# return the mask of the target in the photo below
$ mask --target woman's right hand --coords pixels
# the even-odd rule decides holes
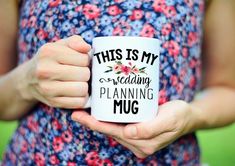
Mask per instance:
[[[22,97],[23,95],[25,99],[30,100],[39,101],[53,107],[57,107],[70,109],[81,108],[86,104],[88,96],[88,81],[90,77],[90,70],[88,66],[90,61],[88,53],[91,49],[90,45],[85,42],[80,36],[73,36],[68,38],[60,40],[54,43],[48,43],[42,46],[38,51],[34,58],[31,59],[28,63],[28,72],[26,77],[22,84],[23,92]]]

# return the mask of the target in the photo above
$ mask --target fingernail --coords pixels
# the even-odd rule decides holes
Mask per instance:
[[[74,121],[79,121],[80,120],[80,116],[78,115],[75,116],[74,114],[72,117],[71,115],[71,119]]]
[[[128,136],[133,137],[137,136],[137,130],[136,126],[127,126],[127,130],[126,128]]]
[[[89,48],[90,51],[92,47],[90,44],[87,44]]]
[[[71,116],[71,118],[73,121],[77,121],[77,118],[75,116]]]

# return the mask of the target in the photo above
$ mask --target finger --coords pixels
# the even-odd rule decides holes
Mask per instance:
[[[55,43],[63,45],[70,47],[70,48],[82,53],[88,53],[90,51],[91,47],[88,43],[85,42],[81,36],[75,35],[68,38],[64,39],[62,39],[60,40]]]
[[[41,92],[45,94],[46,94],[47,97],[86,97],[88,94],[88,83],[86,82],[70,82],[52,81],[43,81],[40,85]]]
[[[114,123],[102,122],[97,120],[92,116],[87,113],[88,112],[82,111],[75,111],[74,113],[73,111],[72,118],[73,120],[78,122],[84,125],[92,130],[97,131],[103,133],[107,135],[118,137],[123,137],[123,132],[122,134],[123,126],[124,125],[119,125]]]
[[[56,73],[53,75],[52,75],[51,79],[55,80],[64,81],[74,81],[87,82],[90,78],[90,69],[87,67],[81,67],[65,65],[62,65],[58,66],[54,69]]]
[[[44,80],[44,79],[48,80],[63,81],[70,81],[83,82],[87,82],[90,78],[90,69],[87,67],[82,67],[66,65],[54,65],[53,67],[49,67],[48,68],[47,63],[43,63],[38,67],[37,76],[38,78]]]
[[[56,57],[55,57],[57,62],[61,64],[77,66],[82,67],[86,67],[90,65],[90,58],[88,54],[85,54],[76,52],[76,53],[70,50],[66,52],[67,48],[62,52],[64,53],[58,53]]]
[[[119,140],[120,141],[122,141],[121,144],[123,144],[129,148],[131,148],[133,149],[131,150],[136,150],[134,151],[140,154],[138,155],[142,155],[142,157],[152,155],[153,154],[157,151],[161,149],[169,144],[168,138],[171,138],[166,136],[169,136],[165,133],[161,134],[159,138],[158,136],[152,139],[146,140],[136,140],[115,138]],[[167,141],[165,140],[166,138],[167,140]],[[134,149],[132,147],[136,148]],[[140,158],[141,158],[141,156],[139,156]],[[163,138],[165,139],[162,139]]]
[[[123,139],[113,137],[114,139],[128,149],[132,151],[135,155],[137,157],[142,159],[147,157],[147,155],[139,150],[134,146],[122,140]]]
[[[48,102],[50,106],[61,108],[72,109],[76,109],[83,108],[86,103],[88,99],[88,97],[54,97],[56,98],[48,99],[49,100]]]
[[[59,63],[62,64],[78,66],[85,67],[85,66],[89,66],[90,62],[90,58],[88,54],[86,53],[81,53],[74,50],[66,46],[57,44],[47,43],[40,48],[40,54],[41,59],[46,58],[46,59],[50,58],[55,60]]]
[[[133,139],[149,139],[154,137],[164,132],[170,131],[169,130],[165,125],[165,124],[167,121],[167,117],[163,116],[160,115],[160,113],[157,117],[150,121],[146,122],[139,123],[133,124],[129,124],[125,126],[124,131],[124,135],[126,138]]]

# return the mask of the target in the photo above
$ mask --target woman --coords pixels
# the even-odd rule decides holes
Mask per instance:
[[[90,0],[77,1],[61,0],[24,0],[19,4],[19,17],[17,11],[18,6],[14,0],[10,0],[6,2],[0,2],[1,19],[0,53],[1,59],[0,98],[0,117],[4,120],[20,119],[19,125],[8,147],[3,160],[3,165],[155,165],[200,165],[200,154],[196,138],[193,132],[197,129],[218,127],[233,123],[235,119],[235,105],[233,101],[235,97],[234,52],[235,31],[234,10],[235,2],[231,0],[226,1],[218,0],[211,1],[206,11],[204,31],[205,45],[203,50],[205,58],[203,85],[205,92],[196,99],[195,92],[200,89],[201,71],[201,64],[202,22],[204,15],[204,0],[153,0],[131,1],[116,0],[112,1]],[[97,121],[82,109],[86,102],[88,94],[88,82],[90,75],[88,54],[92,38],[96,36],[109,36],[112,35],[123,35],[153,37],[162,40],[160,81],[159,113],[155,120],[147,123],[131,124],[125,126]],[[18,67],[13,69],[15,60],[18,54]],[[15,41],[18,41],[18,52],[15,48]],[[17,24],[18,16],[19,18],[19,30]]]

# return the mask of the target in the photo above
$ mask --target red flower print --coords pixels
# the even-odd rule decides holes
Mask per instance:
[[[179,73],[180,80],[184,81],[182,80],[184,80],[187,73],[187,70],[184,68],[180,70],[180,75]]]
[[[143,11],[139,9],[134,10],[132,11],[132,15],[130,17],[131,20],[138,20],[142,18],[143,16]]]
[[[81,12],[82,10],[82,6],[78,6],[76,7],[75,8],[76,13],[77,12]]]
[[[62,128],[62,124],[61,126],[60,122],[56,119],[52,121],[52,125],[55,130],[58,130]]]
[[[78,165],[74,162],[69,161],[67,164],[67,166],[75,166]]]
[[[182,56],[185,58],[189,57],[188,56],[188,49],[184,47],[183,49],[182,47]]]
[[[34,117],[29,117],[27,125],[30,130],[32,130],[32,131],[37,133],[38,131],[38,127],[39,127],[37,122],[32,118]]]
[[[139,69],[138,68],[134,68],[133,70],[132,68],[132,72],[136,74],[140,73],[139,72]]]
[[[72,133],[69,131],[64,131],[62,134],[62,139],[66,142],[68,143],[72,141]]]
[[[197,34],[194,32],[190,32],[188,36],[188,44],[190,47],[194,45],[197,41]]]
[[[61,39],[60,38],[59,36],[54,36],[51,40],[51,42],[55,42]]]
[[[95,5],[90,4],[86,4],[85,6],[84,4],[83,13],[87,19],[94,19],[98,17],[99,17],[100,13],[100,9]]]
[[[119,64],[115,64],[113,67],[113,71],[116,72],[120,72],[121,70],[121,65]]]
[[[118,142],[112,138],[110,137],[108,137],[109,146],[114,147],[118,145]]]
[[[184,161],[189,161],[190,157],[189,153],[186,151],[184,151],[183,155]]]
[[[25,135],[26,133],[26,129],[21,127],[18,129],[18,130],[20,134]]]
[[[124,1],[125,0],[114,0],[115,3],[120,3]]]
[[[176,15],[176,11],[174,6],[165,6],[165,9],[164,7],[163,12],[166,16],[167,17],[169,18],[175,16]]]
[[[113,166],[112,162],[108,159],[103,159],[105,160],[101,160],[101,166],[105,166],[103,165],[108,166]]]
[[[56,165],[60,164],[59,163],[59,161],[57,157],[55,156],[57,155],[53,155],[51,156],[50,156],[49,160],[51,164]]]
[[[162,9],[166,7],[165,0],[154,0],[153,7],[153,9],[157,12],[161,12],[164,10]]]
[[[178,166],[178,164],[177,160],[172,160],[171,165],[174,166]]]
[[[99,164],[100,161],[101,163],[101,161],[97,152],[96,151],[92,151],[88,153],[87,154],[85,159],[86,161],[88,166],[94,166]]]
[[[44,104],[40,104],[41,109],[43,109],[45,111],[47,112],[45,113],[52,114],[54,110],[53,109],[53,108],[49,106]]]
[[[179,55],[179,53],[180,47],[178,43],[173,40],[171,40],[166,42],[163,44],[164,49],[165,48],[168,49],[169,55],[174,56],[174,57]]]
[[[52,7],[57,7],[60,3],[61,5],[62,0],[50,0],[49,2],[49,6]]]
[[[140,33],[140,36],[145,37],[153,37],[155,32],[155,30],[151,25],[147,24],[145,25],[144,25]]]
[[[122,10],[117,7],[119,6],[113,5],[111,6],[109,6],[108,9],[108,14],[114,16],[118,15],[122,13]]]
[[[44,40],[46,37],[47,39],[48,33],[42,29],[40,29],[37,33],[37,38],[38,36],[39,40]]]
[[[191,9],[193,6],[193,2],[194,4],[193,0],[184,0],[184,1]]]
[[[195,16],[191,16],[191,22],[193,26],[196,26],[197,22],[197,21]]]
[[[34,157],[34,160],[37,166],[44,166],[45,164],[45,159],[42,153],[37,152]]]
[[[170,79],[172,86],[176,86],[178,83],[178,77],[175,75],[171,75]]]
[[[190,79],[189,86],[190,88],[194,88],[196,85],[196,80],[195,76],[191,76]]]
[[[184,85],[182,83],[178,83],[176,89],[176,90],[178,94],[182,94],[183,88],[184,90]]]
[[[164,90],[160,90],[159,93],[159,102],[158,100],[159,105],[164,104],[166,101],[167,103],[166,91]]]
[[[163,25],[163,27],[161,31],[163,36],[164,34],[165,36],[170,34],[170,33],[172,30],[172,25],[170,23],[166,23],[168,24]]]
[[[23,142],[21,144],[21,153],[23,153],[27,152],[28,148],[28,145],[26,141],[24,139]]]
[[[138,158],[137,156],[137,161],[140,163],[142,163],[146,160],[143,158]],[[151,164],[151,166],[152,166],[152,165]]]
[[[26,26],[27,24],[28,26],[28,20],[26,19],[22,19],[21,23],[20,21],[20,27],[21,25],[24,29]]]
[[[61,137],[55,137],[53,140],[53,149],[56,151],[54,152],[58,152],[62,150],[64,145],[64,144]]]
[[[195,59],[191,59],[189,63],[190,68],[195,68],[197,65],[197,61]]]
[[[118,26],[114,28],[113,33],[114,36],[123,36],[124,34],[124,33],[121,27],[119,26]]]
[[[199,8],[200,12],[206,11],[205,10],[205,4],[204,3],[200,3],[199,6]]]
[[[129,75],[131,71],[131,68],[127,66],[123,65],[121,67],[122,74],[123,72],[125,75]]]
[[[126,75],[127,77],[130,74],[137,74],[141,73],[142,74],[146,74],[145,69],[147,68],[145,67],[137,68],[136,65],[132,66],[134,65],[130,62],[128,62],[128,65],[123,65],[121,61],[116,61],[113,67],[111,66],[106,66],[108,67],[108,71],[107,69],[104,73],[106,73],[114,71],[116,75],[117,74],[122,74],[122,73]]]
[[[28,24],[29,27],[35,27],[37,19],[36,16],[31,16],[33,17],[30,17]]]

